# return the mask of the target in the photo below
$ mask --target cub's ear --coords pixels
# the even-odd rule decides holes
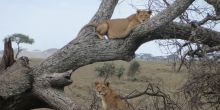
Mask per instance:
[[[138,9],[136,12],[139,13],[142,11]]]
[[[107,80],[107,82],[105,82],[105,84],[108,88],[110,84]]]
[[[99,83],[99,81],[95,81],[95,85],[98,85]]]
[[[152,11],[150,10],[147,12],[150,14],[152,14]]]

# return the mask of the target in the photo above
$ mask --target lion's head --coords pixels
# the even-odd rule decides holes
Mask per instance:
[[[98,96],[105,96],[110,93],[111,89],[109,87],[110,83],[108,82],[104,82],[96,81],[95,83],[96,91]]]
[[[137,10],[136,16],[139,22],[142,22],[140,23],[144,22],[144,21],[149,19],[152,13],[152,11],[142,10]]]

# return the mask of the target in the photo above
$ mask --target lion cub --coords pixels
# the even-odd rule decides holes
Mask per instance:
[[[125,103],[114,90],[109,87],[110,83],[108,82],[102,82],[96,81],[95,83],[97,95],[100,97],[101,97],[104,110],[131,110],[128,105],[128,104]]]
[[[138,11],[134,14],[133,14],[126,18],[118,19],[113,19],[102,22],[98,24],[92,23],[91,23],[86,26],[92,26],[96,27],[96,32],[99,38],[102,39],[103,39],[105,34],[106,35],[111,39],[118,38],[124,38],[129,35],[134,28],[139,24],[149,19],[152,13],[151,11],[143,10],[136,10]]]

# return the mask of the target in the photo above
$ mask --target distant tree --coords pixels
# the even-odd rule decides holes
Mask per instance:
[[[115,71],[115,67],[114,63],[105,63],[100,67],[96,67],[95,70],[96,71],[98,76],[101,77],[106,77],[107,75],[111,75],[111,76],[115,73],[116,69]]]
[[[23,34],[17,33],[11,35],[9,36],[11,39],[13,43],[14,41],[17,45],[17,52],[15,58],[17,58],[20,52],[24,50],[20,47],[20,45],[21,43],[32,44],[34,43],[34,39],[30,38],[29,37],[29,36]]]
[[[108,77],[114,75],[118,77],[120,79],[123,74],[124,74],[125,68],[123,66],[117,67],[116,66],[114,63],[105,63],[100,67],[96,67],[95,70],[97,72],[97,76],[100,77]]]
[[[134,60],[132,62],[131,60],[130,66],[129,66],[127,75],[131,77],[133,77],[135,74],[140,72],[140,65],[138,61]]]
[[[122,65],[121,67],[117,68],[116,69],[115,75],[120,79],[123,74],[124,74],[125,69]]]

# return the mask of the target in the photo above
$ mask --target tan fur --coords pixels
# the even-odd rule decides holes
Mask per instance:
[[[124,38],[129,35],[134,28],[139,24],[149,19],[151,15],[151,11],[141,10],[137,10],[137,13],[133,14],[126,18],[120,19],[114,19],[108,20],[99,24],[91,23],[86,26],[92,26],[96,27],[96,31],[99,38],[102,39],[104,38],[104,35],[106,35],[111,39],[120,38]]]
[[[131,110],[126,102],[122,100],[116,92],[117,91],[115,91],[109,87],[109,82],[102,82],[96,81],[95,83],[97,95],[100,97],[101,97],[104,110]]]

